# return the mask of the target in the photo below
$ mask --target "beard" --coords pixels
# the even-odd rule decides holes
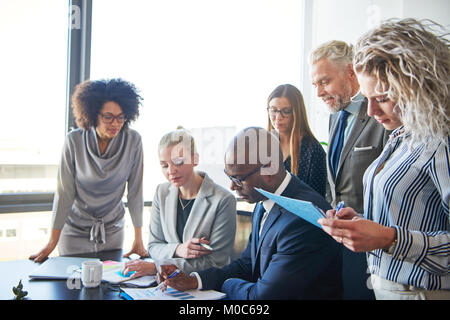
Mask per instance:
[[[322,98],[329,111],[332,113],[335,113],[340,111],[344,109],[351,101],[350,97],[346,96],[336,95],[329,95]],[[333,99],[332,103],[331,104],[326,102],[329,99]]]
[[[342,88],[342,94],[328,95],[322,97],[322,99],[328,108],[331,113],[335,113],[341,111],[351,103],[352,94],[352,90],[350,86],[351,85],[344,85]],[[333,99],[331,103],[327,103],[328,98],[329,99]]]

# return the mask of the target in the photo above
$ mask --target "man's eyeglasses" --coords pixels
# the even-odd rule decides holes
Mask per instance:
[[[110,124],[111,123],[115,120],[117,120],[117,122],[121,124],[125,122],[126,118],[126,116],[122,114],[115,116],[113,114],[109,113],[100,113],[101,116],[103,121],[106,123]]]
[[[276,117],[277,113],[280,113],[282,117],[287,117],[293,114],[293,109],[291,108],[286,108],[279,110],[275,108],[272,108],[268,107],[267,110],[270,116],[272,117]]]
[[[270,165],[270,161],[269,163],[261,166],[257,168],[243,177],[241,178],[237,178],[233,176],[231,176],[227,174],[225,169],[224,168],[224,172],[237,187],[242,188],[243,186],[243,181],[244,181],[249,177],[257,172],[263,168],[267,167]]]

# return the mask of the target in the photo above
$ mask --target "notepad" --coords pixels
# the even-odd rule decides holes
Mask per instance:
[[[290,198],[274,194],[258,188],[254,188],[259,192],[269,199],[273,201],[285,209],[301,218],[314,225],[322,229],[322,226],[317,222],[320,218],[324,218],[326,217],[325,213],[311,202],[295,199]]]
[[[145,289],[139,288],[122,288],[122,298],[130,300],[177,300],[181,301],[196,300],[217,300],[225,298],[226,294],[224,293],[213,290],[196,290],[180,291],[168,286],[164,292],[155,288],[149,288]]]

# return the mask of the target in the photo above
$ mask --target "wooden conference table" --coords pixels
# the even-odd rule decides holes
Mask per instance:
[[[17,260],[15,261],[0,262],[0,300],[9,300],[14,298],[12,288],[18,285],[20,279],[22,280],[23,290],[28,292],[27,297],[32,300],[120,300],[119,291],[115,290],[111,286],[106,283],[102,283],[98,288],[86,288],[81,285],[80,289],[75,288],[69,289],[66,280],[42,280],[30,279],[28,275],[41,265],[30,260]],[[72,256],[91,258],[97,258],[103,261],[107,260],[122,261],[123,254],[122,250],[114,250],[95,253],[74,255]]]

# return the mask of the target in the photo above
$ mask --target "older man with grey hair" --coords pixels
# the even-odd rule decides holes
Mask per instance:
[[[353,46],[341,41],[332,40],[319,46],[311,52],[310,57],[312,83],[317,88],[317,96],[323,100],[331,113],[329,120],[329,137],[327,157],[328,184],[326,198],[334,208],[342,201],[346,207],[353,207],[358,213],[363,213],[363,176],[366,169],[379,155],[382,150],[390,132],[367,114],[368,101],[360,92],[360,86],[353,68],[353,59],[354,53]],[[366,283],[367,277],[367,265],[365,253],[356,253],[344,248],[343,253],[343,259],[344,299],[374,299],[373,291],[369,290]]]
[[[367,100],[359,91],[360,86],[353,68],[353,46],[341,41],[334,41],[325,42],[311,52],[310,57],[312,84],[317,88],[317,96],[324,101],[331,113],[329,120],[329,138],[327,158],[328,181],[327,199],[335,208],[340,201],[344,201],[345,205],[354,208],[358,213],[363,213],[363,185],[362,180],[365,170],[380,154],[388,137],[389,132],[386,132],[382,125],[367,115]]]

